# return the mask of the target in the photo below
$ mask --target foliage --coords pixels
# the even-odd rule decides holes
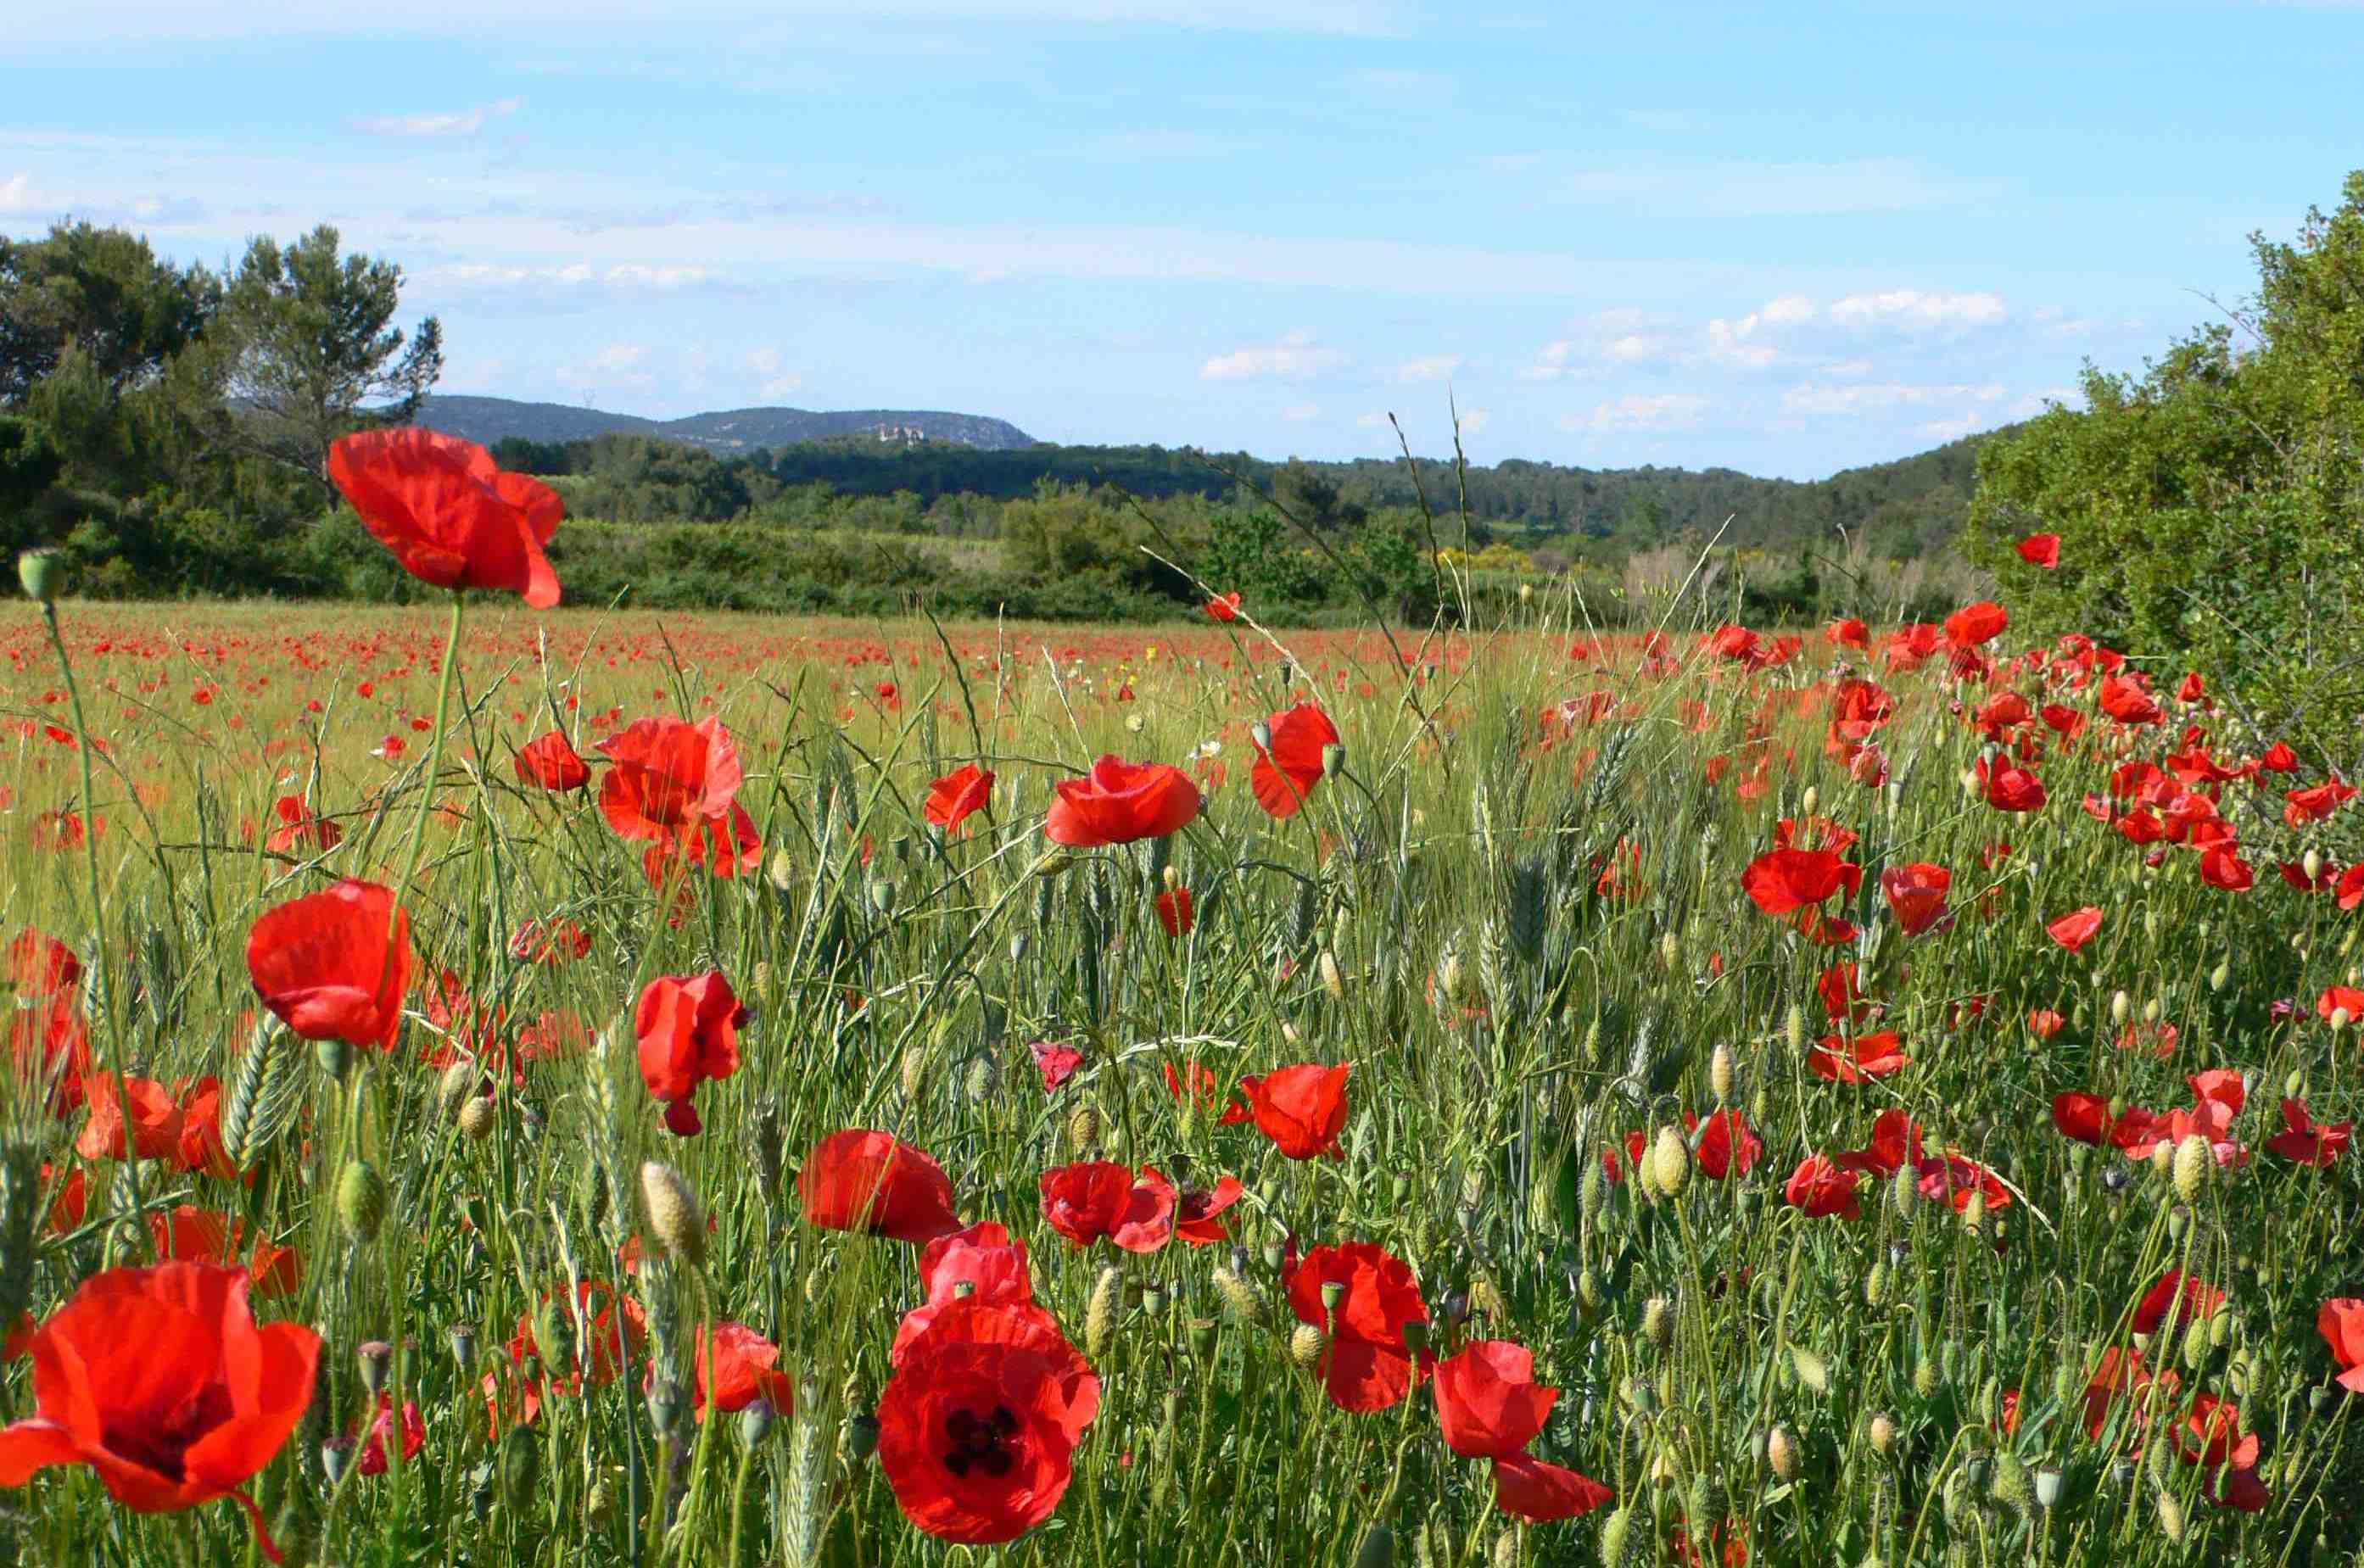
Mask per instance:
[[[2355,173],[2335,212],[2311,212],[2294,244],[2252,237],[2259,274],[2258,294],[2226,324],[2191,332],[2138,377],[2086,370],[2084,411],[2057,408],[1984,450],[1965,549],[2002,574],[2020,608],[2039,629],[2080,629],[2162,662],[2191,662],[2265,725],[2292,728],[2315,756],[2362,762],[2354,739],[2364,714],[2364,172]],[[2038,531],[2063,536],[2059,567],[2046,573],[2016,559],[2015,542]]]

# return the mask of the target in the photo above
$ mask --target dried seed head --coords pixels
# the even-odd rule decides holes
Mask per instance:
[[[640,1182],[643,1207],[652,1235],[674,1262],[699,1269],[705,1262],[707,1236],[704,1215],[699,1201],[685,1177],[670,1164],[647,1161],[641,1166]]]
[[[1226,1311],[1234,1321],[1246,1326],[1262,1322],[1264,1306],[1263,1299],[1253,1285],[1232,1268],[1220,1267],[1213,1272],[1212,1282]]]
[[[440,1114],[447,1120],[454,1118],[481,1082],[482,1071],[473,1060],[462,1059],[447,1067],[437,1083],[436,1100]]]
[[[481,1095],[471,1095],[460,1106],[456,1118],[458,1129],[463,1138],[471,1141],[481,1141],[493,1132],[498,1117],[492,1098]]]
[[[1887,1412],[1874,1414],[1868,1424],[1867,1435],[1875,1452],[1884,1457],[1893,1452],[1897,1439],[1897,1429],[1893,1419]]]
[[[1097,1106],[1087,1102],[1077,1106],[1067,1119],[1066,1134],[1070,1148],[1079,1151],[1092,1151],[1099,1147],[1105,1131],[1105,1119]]]

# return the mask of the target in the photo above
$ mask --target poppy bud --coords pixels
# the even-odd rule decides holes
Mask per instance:
[[[482,1073],[473,1061],[460,1060],[448,1066],[438,1080],[435,1095],[438,1109],[445,1119],[453,1119],[477,1085]]]
[[[1868,1427],[1868,1438],[1875,1452],[1884,1457],[1893,1451],[1897,1439],[1897,1430],[1892,1418],[1884,1411],[1872,1416]]]
[[[457,1112],[457,1127],[463,1138],[470,1141],[482,1141],[494,1130],[497,1118],[494,1102],[488,1097],[474,1095],[463,1102]]]
[[[1605,1564],[1618,1564],[1623,1562],[1632,1533],[1633,1517],[1631,1505],[1619,1507],[1604,1520],[1598,1540],[1600,1561]]]
[[[1080,1152],[1091,1151],[1099,1147],[1105,1129],[1104,1118],[1097,1106],[1087,1102],[1077,1106],[1069,1116],[1066,1126],[1066,1134],[1070,1147]]]
[[[1680,952],[1679,940],[1676,932],[1669,929],[1662,936],[1660,943],[1660,956],[1663,966],[1670,970],[1676,969],[1679,962]]]
[[[1087,1356],[1094,1364],[1102,1362],[1112,1341],[1122,1294],[1123,1277],[1121,1270],[1112,1266],[1103,1268],[1096,1280],[1087,1303],[1085,1324],[1085,1348]]]
[[[768,1399],[758,1397],[740,1411],[738,1425],[739,1435],[744,1447],[751,1449],[760,1447],[768,1436],[775,1423],[775,1412]]]
[[[2197,1373],[2204,1367],[2213,1351],[2208,1325],[2204,1321],[2194,1320],[2185,1329],[2181,1341],[2181,1358],[2186,1368]]]
[[[964,1092],[971,1104],[980,1106],[990,1105],[1001,1084],[1001,1071],[999,1062],[988,1052],[980,1051],[971,1057],[963,1077]]]
[[[1670,1347],[1673,1335],[1673,1321],[1670,1305],[1665,1296],[1651,1296],[1645,1303],[1642,1323],[1642,1332],[1645,1339],[1654,1349],[1662,1352]]]
[[[61,587],[63,574],[62,562],[57,550],[48,547],[22,551],[17,559],[20,585],[27,597],[45,606],[52,606]]]
[[[1794,1481],[1799,1472],[1799,1458],[1795,1442],[1786,1427],[1776,1424],[1766,1435],[1766,1456],[1768,1466],[1779,1479],[1784,1482]]]
[[[1670,1123],[1659,1130],[1650,1156],[1654,1177],[1658,1189],[1670,1198],[1678,1198],[1688,1184],[1691,1164],[1691,1153],[1680,1134]]]
[[[1806,1016],[1801,1005],[1794,1000],[1789,1006],[1785,1018],[1785,1035],[1790,1051],[1794,1055],[1802,1055],[1806,1048],[1808,1034]]]
[[[844,1424],[842,1442],[846,1454],[853,1462],[857,1463],[866,1460],[875,1451],[880,1433],[880,1425],[875,1417],[868,1412],[857,1412],[848,1416]]]
[[[350,1042],[340,1039],[329,1038],[315,1041],[315,1057],[322,1070],[333,1080],[341,1081],[351,1069],[354,1050]]]
[[[1334,780],[1344,773],[1348,761],[1347,748],[1342,743],[1333,742],[1322,746],[1321,756],[1322,773],[1325,779]]]
[[[373,1398],[384,1392],[387,1383],[393,1356],[393,1345],[382,1340],[365,1341],[357,1348],[357,1358],[363,1386]]]
[[[522,1507],[532,1495],[538,1476],[540,1455],[530,1427],[518,1426],[510,1429],[502,1439],[498,1462],[498,1475],[503,1496],[512,1507]]]
[[[1719,1041],[1712,1053],[1710,1068],[1710,1082],[1712,1093],[1720,1106],[1730,1101],[1734,1085],[1734,1060],[1730,1045]]]
[[[1917,1176],[1912,1164],[1902,1164],[1890,1179],[1889,1193],[1891,1208],[1899,1219],[1909,1223],[1917,1212],[1919,1205]]]
[[[695,1269],[704,1266],[707,1236],[704,1215],[697,1196],[685,1177],[672,1166],[659,1162],[644,1162],[640,1172],[641,1194],[651,1233],[673,1261]]]
[[[1326,949],[1320,952],[1317,959],[1317,972],[1323,989],[1335,1000],[1342,1001],[1345,1000],[1345,989],[1337,961],[1333,952]]]
[[[1934,1396],[1941,1382],[1940,1371],[1935,1362],[1924,1354],[1916,1362],[1913,1376],[1913,1387],[1916,1395],[1924,1399]]]
[[[1987,1201],[1983,1191],[1973,1191],[1968,1195],[1961,1212],[1961,1221],[1966,1230],[1973,1236],[1982,1235],[1987,1214]]]
[[[2181,1504],[2172,1492],[2162,1489],[2157,1494],[2157,1512],[2161,1531],[2170,1542],[2180,1542],[2185,1533],[2185,1516]]]
[[[340,1173],[335,1194],[339,1217],[349,1235],[364,1245],[374,1240],[385,1216],[387,1195],[385,1181],[368,1162],[356,1160],[349,1162]]]
[[[1356,1568],[1391,1568],[1395,1559],[1395,1539],[1393,1530],[1388,1524],[1381,1522],[1373,1525],[1364,1537],[1356,1559]]]
[[[2213,1151],[2206,1135],[2194,1132],[2177,1144],[2173,1159],[2172,1178],[2176,1192],[2185,1203],[2196,1202],[2214,1167]]]
[[[2171,1179],[2177,1146],[2172,1143],[2163,1141],[2154,1146],[2150,1158],[2150,1162],[2156,1173],[2163,1179]]]
[[[2113,992],[2110,1005],[2111,1015],[2113,1025],[2123,1026],[2127,1020],[2132,1011],[2131,998],[2124,989],[2121,988]]]
[[[1313,1371],[1319,1367],[1329,1345],[1329,1335],[1317,1325],[1300,1322],[1293,1331],[1288,1342],[1288,1352],[1291,1362],[1304,1371]]]
[[[2328,1019],[2329,1028],[2335,1034],[2344,1030],[2351,1020],[2347,1010],[2345,1006],[2335,1007]]]

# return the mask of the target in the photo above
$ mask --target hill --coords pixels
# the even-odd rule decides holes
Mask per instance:
[[[541,443],[563,443],[620,434],[652,437],[727,454],[824,440],[870,439],[891,444],[917,441],[948,442],[986,450],[1010,450],[1035,445],[1032,438],[1006,421],[987,417],[940,411],[887,410],[816,411],[774,406],[708,412],[664,421],[578,406],[494,397],[439,395],[428,398],[417,420],[421,425],[490,446],[511,438]]]

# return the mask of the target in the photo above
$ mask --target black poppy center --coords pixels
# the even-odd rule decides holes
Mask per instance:
[[[955,1477],[965,1478],[973,1469],[996,1479],[1005,1476],[1016,1466],[1016,1456],[1009,1441],[1019,1430],[1019,1420],[1006,1406],[997,1405],[990,1412],[982,1414],[967,1409],[955,1410],[945,1420],[945,1438],[950,1449],[944,1455],[945,1465]]]

